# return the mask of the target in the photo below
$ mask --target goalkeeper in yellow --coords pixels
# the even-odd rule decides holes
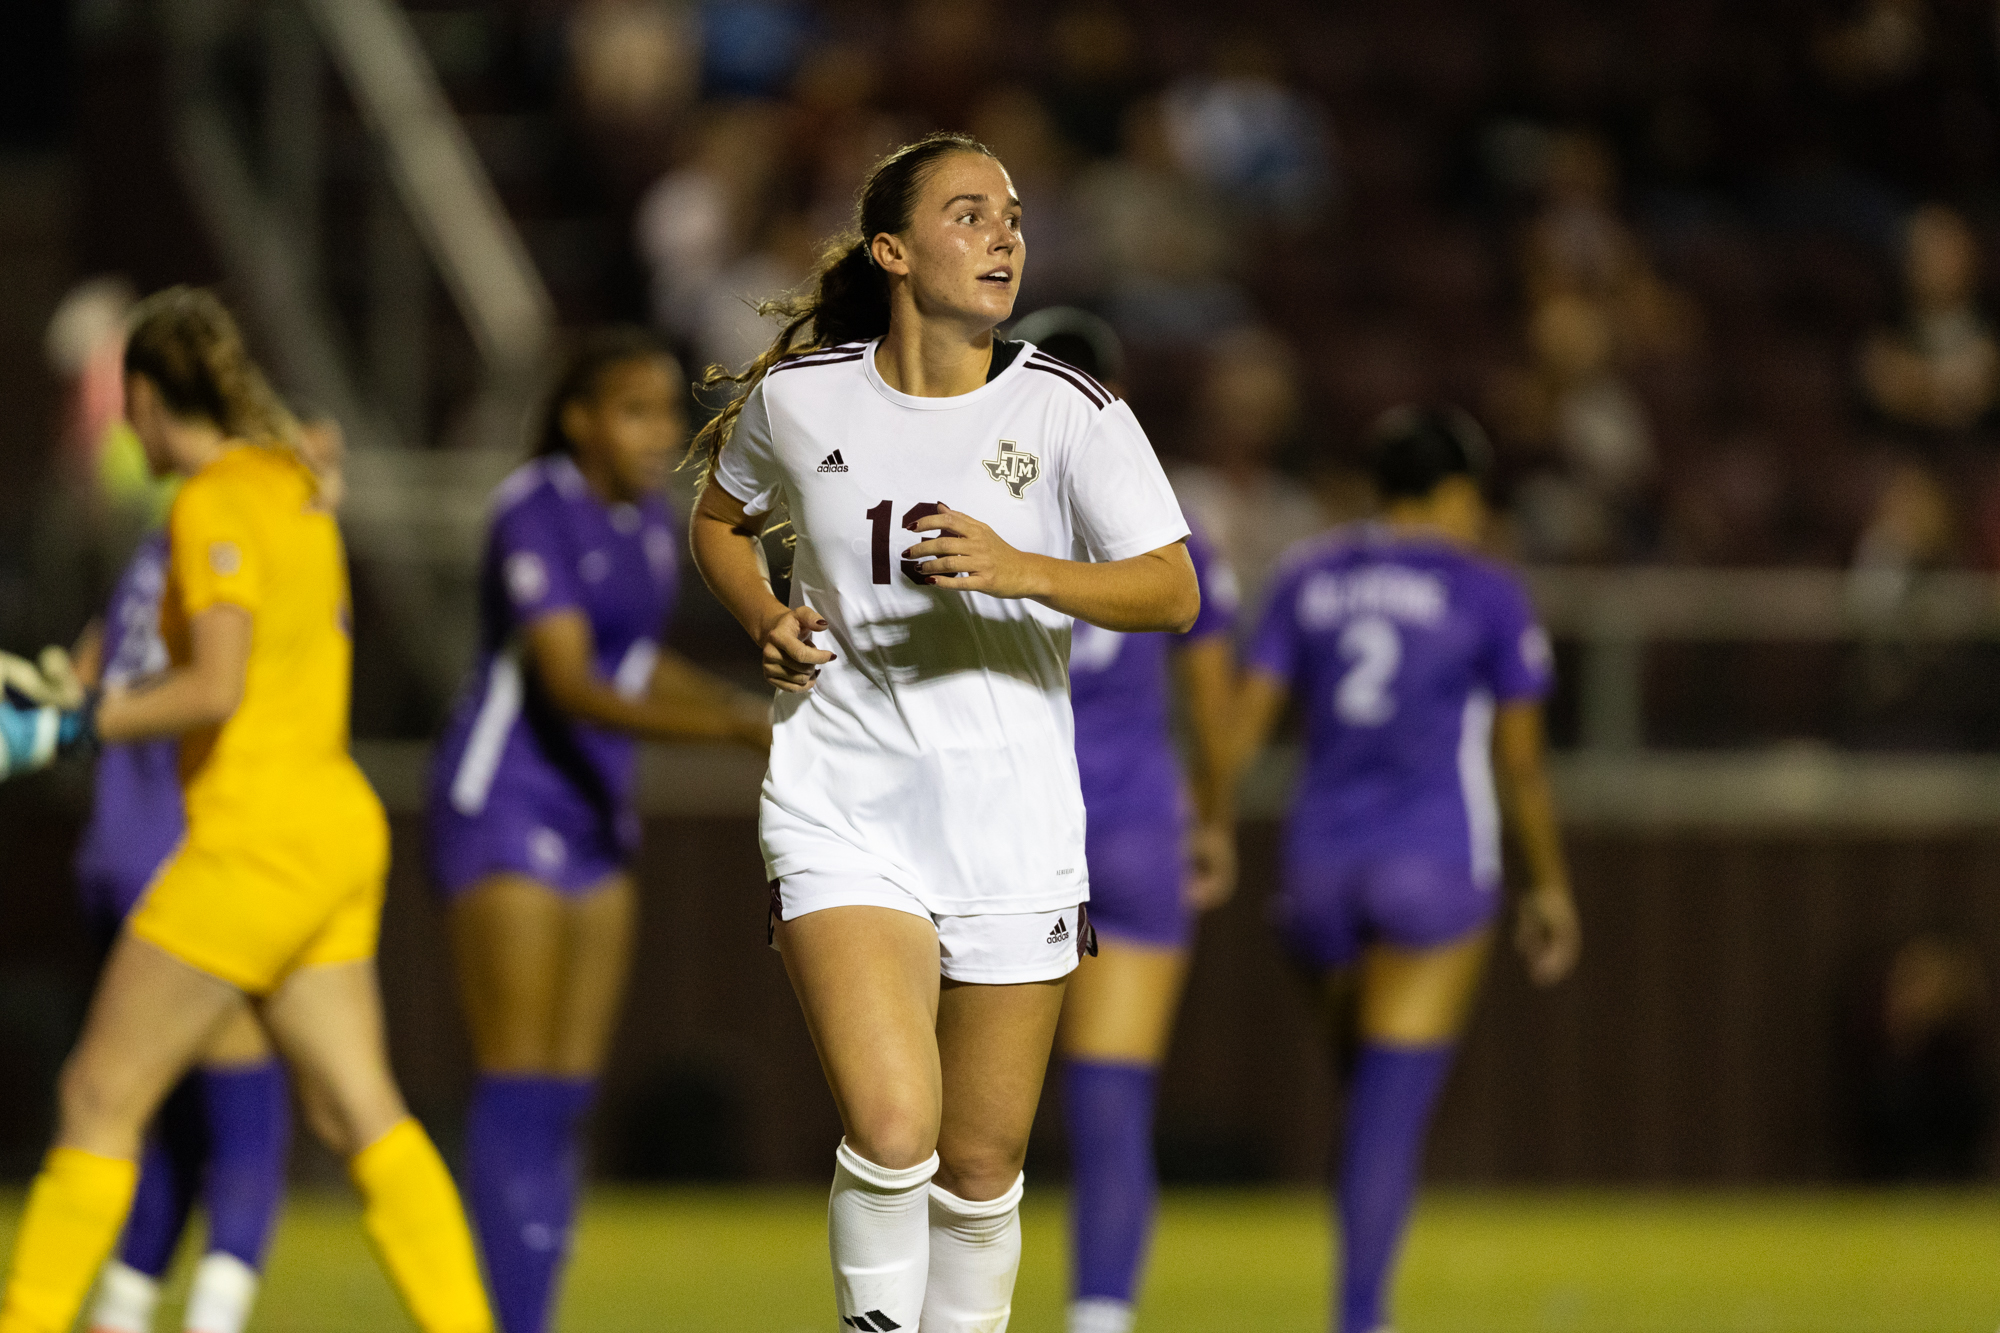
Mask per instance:
[[[169,518],[170,553],[160,623],[171,666],[141,689],[113,689],[73,707],[0,705],[1,774],[34,769],[66,745],[178,736],[188,833],[126,921],[60,1082],[58,1135],[29,1194],[0,1311],[0,1333],[67,1333],[123,1223],[133,1195],[143,1132],[157,1106],[246,994],[300,1083],[316,1131],[345,1159],[364,1200],[364,1225],[420,1327],[428,1333],[489,1333],[492,1322],[458,1195],[433,1145],[406,1109],[388,1067],[373,960],[389,851],[383,810],[348,753],[349,601],[340,535],[295,447],[298,429],[247,355],[232,317],[211,293],[176,287],[140,304],[125,355],[127,410],[155,471],[186,476]]]

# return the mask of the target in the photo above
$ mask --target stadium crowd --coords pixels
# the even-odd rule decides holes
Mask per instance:
[[[1452,398],[1477,408],[1498,439],[1514,550],[1537,562],[2000,564],[2000,486],[1991,427],[2000,363],[1982,311],[1994,145],[1992,8],[1949,0],[1877,0],[1815,17],[1782,5],[1635,4],[1600,13],[1555,3],[1350,5],[1313,12],[1088,4],[1007,11],[962,0],[918,0],[899,9],[757,1],[680,7],[644,0],[541,1],[520,28],[605,198],[628,216],[653,318],[697,359],[740,364],[764,337],[742,299],[772,294],[804,275],[816,241],[845,223],[855,173],[885,145],[935,124],[970,129],[1009,162],[1026,203],[1034,259],[1025,305],[1080,304],[1108,316],[1133,351],[1130,393],[1188,496],[1252,578],[1290,538],[1361,507],[1355,441],[1377,410],[1408,398]]]

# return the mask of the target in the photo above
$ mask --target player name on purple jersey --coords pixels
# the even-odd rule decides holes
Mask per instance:
[[[95,765],[92,809],[76,854],[75,871],[86,908],[105,923],[123,919],[185,833],[185,813],[178,773],[178,742],[166,740],[103,746]],[[105,622],[102,677],[105,684],[129,684],[166,669],[169,657],[159,634],[159,613],[166,577],[168,538],[164,530],[144,537],[115,586]]]
[[[1305,706],[1307,757],[1288,827],[1293,854],[1340,858],[1417,854],[1468,864],[1479,883],[1498,883],[1498,819],[1489,754],[1495,704],[1545,697],[1551,684],[1549,644],[1520,581],[1500,566],[1438,538],[1397,534],[1378,526],[1360,524],[1294,547],[1273,587],[1247,657],[1250,669],[1281,678]]]

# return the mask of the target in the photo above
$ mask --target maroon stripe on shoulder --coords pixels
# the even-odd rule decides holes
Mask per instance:
[[[1095,396],[1101,400],[1100,406],[1107,406],[1115,398],[1114,394],[1088,373],[1069,363],[1041,352],[1038,348],[1030,359],[1031,365],[1038,359],[1048,367],[1066,373],[1083,381],[1086,385],[1095,390]]]
[[[862,360],[864,353],[856,352],[848,355],[784,361],[773,367],[769,373],[773,374],[792,369],[829,365]]]
[[[1037,348],[1031,359],[1038,357],[1051,364],[1081,377],[1097,390],[1107,400],[1115,399],[1116,395],[1093,376],[1076,365],[1055,357]]]
[[[1078,372],[1071,372],[1061,368],[1055,364],[1047,364],[1030,359],[1024,368],[1050,374],[1065,380],[1092,402],[1095,407],[1101,410],[1108,405],[1108,399],[1101,399],[1077,377]]]

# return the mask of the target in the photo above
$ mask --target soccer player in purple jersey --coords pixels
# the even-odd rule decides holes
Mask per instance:
[[[1121,634],[1079,621],[1071,632],[1070,681],[1081,789],[1087,814],[1086,850],[1099,952],[1071,977],[1057,1039],[1072,1167],[1070,1333],[1126,1333],[1156,1207],[1157,1171],[1153,1153],[1154,1093],[1188,966],[1196,915],[1228,899],[1235,882],[1235,821],[1226,754],[1235,669],[1232,642],[1238,596],[1233,573],[1196,530],[1186,542],[1203,595],[1195,625],[1183,634]],[[1083,311],[1059,307],[1035,312],[1015,325],[1013,334],[1118,390],[1122,352],[1109,324]],[[1189,749],[1185,777],[1172,730],[1177,695]]]
[[[1261,746],[1289,696],[1298,694],[1306,714],[1306,760],[1287,826],[1284,879],[1273,913],[1288,951],[1335,989],[1358,972],[1359,1055],[1351,1077],[1338,1199],[1341,1236],[1339,1333],[1376,1333],[1387,1328],[1386,1291],[1420,1173],[1426,1129],[1483,965],[1500,902],[1502,821],[1514,837],[1530,882],[1521,896],[1515,941],[1536,984],[1554,984],[1573,968],[1581,939],[1544,764],[1542,701],[1550,686],[1551,654],[1524,589],[1513,575],[1474,553],[1487,519],[1479,483],[1488,449],[1477,425],[1462,410],[1404,408],[1388,413],[1375,427],[1374,473],[1384,508],[1380,521],[1343,529],[1293,548],[1271,593],[1247,655],[1239,716],[1244,756]]]
[[[480,583],[481,655],[434,760],[428,802],[431,867],[450,904],[450,929],[479,1075],[467,1131],[468,1192],[503,1333],[541,1333],[566,1251],[579,1181],[580,1134],[629,973],[637,898],[628,865],[640,841],[634,796],[636,745],[640,739],[697,739],[767,746],[768,704],[710,677],[661,645],[678,589],[679,538],[661,494],[668,467],[686,439],[686,380],[663,344],[644,330],[614,328],[582,342],[549,398],[538,453],[497,489]]]

